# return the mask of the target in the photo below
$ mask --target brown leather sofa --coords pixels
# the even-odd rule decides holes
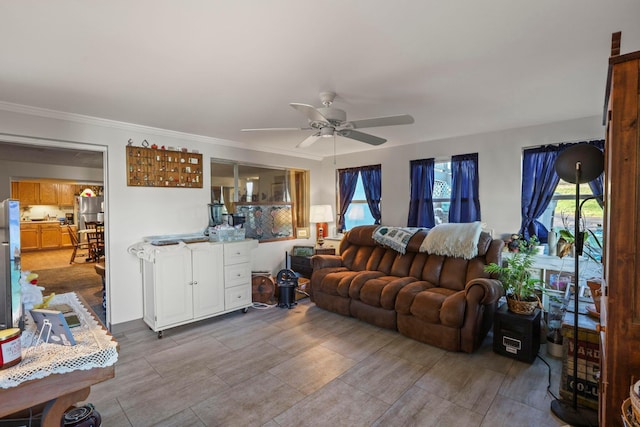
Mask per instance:
[[[311,298],[317,306],[346,316],[351,316],[384,328],[396,330],[411,338],[452,351],[473,352],[478,348],[491,326],[497,302],[504,292],[500,282],[484,272],[484,266],[492,262],[500,264],[504,241],[492,239],[489,234],[481,232],[478,244],[478,256],[469,260],[449,256],[435,255],[418,251],[426,235],[426,231],[419,231],[410,238],[404,254],[378,244],[372,237],[377,225],[355,227],[344,236],[340,246],[340,255],[316,255],[312,257]]]

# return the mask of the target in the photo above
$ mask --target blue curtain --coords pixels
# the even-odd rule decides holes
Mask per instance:
[[[452,185],[451,202],[449,212],[449,223],[462,223],[480,221],[479,183],[478,172],[478,153],[469,154],[453,156],[451,161],[452,171]]]
[[[527,241],[533,235],[537,236],[541,242],[547,242],[548,231],[544,225],[537,220],[544,212],[549,204],[560,179],[555,170],[555,161],[560,151],[566,148],[567,144],[545,146],[526,150],[523,154],[522,179],[521,210],[522,218],[520,233]]]
[[[374,224],[380,224],[381,218],[380,204],[381,196],[381,165],[375,165],[360,168],[360,171],[366,198],[370,211],[375,221]]]
[[[410,163],[410,182],[411,184],[409,210],[407,224],[408,227],[426,227],[431,228],[435,226],[435,222],[433,204],[434,170],[434,158],[427,159],[413,160]]]
[[[357,180],[359,172],[359,169],[342,169],[338,171],[338,182],[340,194],[339,195],[339,213],[338,230],[343,231],[345,228],[345,215],[353,197],[357,184]]]
[[[603,190],[604,171],[599,177],[589,182],[589,185],[600,207],[604,207]],[[589,142],[590,145],[594,145],[602,151],[604,151],[604,140],[593,141]]]

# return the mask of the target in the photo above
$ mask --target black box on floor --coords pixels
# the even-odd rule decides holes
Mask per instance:
[[[496,311],[494,320],[493,337],[493,349],[496,353],[522,361],[529,363],[534,361],[539,350],[540,342],[540,331],[541,309],[536,309],[533,315],[528,315],[516,314],[508,311],[506,303]]]

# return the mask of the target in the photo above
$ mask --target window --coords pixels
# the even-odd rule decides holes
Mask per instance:
[[[246,237],[263,241],[295,238],[298,229],[309,227],[308,213],[309,209],[309,186],[308,171],[304,170],[278,168],[258,165],[241,164],[223,160],[211,159],[211,196],[212,204],[218,205],[229,224],[228,215],[235,215],[240,221],[244,221]]]
[[[533,235],[537,236],[542,243],[548,243],[548,230],[554,228],[556,232],[565,228],[573,234],[575,223],[575,185],[561,180],[555,170],[555,163],[560,153],[565,149],[577,143],[567,143],[565,144],[548,145],[524,150],[522,162],[522,188],[521,201],[522,223],[519,233],[526,239]],[[603,214],[600,205],[602,201],[602,173],[599,177],[588,183],[580,186],[580,196],[582,200],[593,196],[594,192],[600,198],[588,201],[583,205],[582,230],[589,230],[595,234],[602,233],[601,227]],[[585,250],[589,250],[586,246],[593,246],[598,258],[601,251],[598,244],[592,236],[585,244]],[[602,150],[604,149],[604,140],[578,143],[592,145]]]
[[[451,164],[450,160],[444,161],[436,161],[434,165],[433,207],[434,211],[435,225],[449,222],[449,211],[450,205],[452,177]]]
[[[471,154],[457,155],[448,160],[435,161],[431,159],[414,160],[410,162],[411,193],[407,225],[411,227],[432,227],[439,224],[451,222],[471,222],[480,220],[480,204],[479,199],[478,156],[476,152]],[[424,188],[426,186],[432,186],[431,192]],[[430,216],[433,209],[433,217]]]
[[[353,198],[347,209],[345,216],[345,230],[348,230],[356,226],[374,224],[375,222],[368,205],[361,176],[359,174],[358,177],[356,187]]]
[[[338,223],[337,230],[342,231],[347,230],[356,225],[375,224],[380,224],[381,218],[380,206],[381,198],[381,165],[367,166],[337,170],[338,192]]]
[[[575,228],[575,184],[560,180],[556,188],[548,206],[542,215],[536,219],[541,223],[549,230],[553,230],[557,232],[562,229],[568,229],[573,235]],[[599,244],[602,240],[603,209],[595,198],[588,200],[587,199],[593,197],[592,189],[588,183],[580,184],[580,201],[583,203],[581,213],[581,230],[587,229],[594,233],[596,237],[590,234],[584,245],[584,252],[587,256],[591,256],[596,260],[600,260],[602,250]]]

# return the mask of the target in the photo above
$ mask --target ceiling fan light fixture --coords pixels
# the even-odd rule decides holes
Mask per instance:
[[[379,145],[385,143],[386,139],[356,130],[362,128],[402,125],[415,123],[413,117],[407,114],[400,115],[369,118],[352,121],[347,121],[347,113],[343,110],[331,106],[336,95],[334,92],[321,92],[320,96],[323,106],[318,108],[311,105],[296,103],[288,104],[293,108],[307,117],[309,128],[277,128],[255,129],[243,129],[243,131],[279,130],[316,130],[314,134],[309,136],[295,147],[302,148],[310,146],[321,138],[334,138],[334,154],[335,152],[335,137],[340,136],[373,145]]]
[[[324,138],[329,138],[334,136],[334,134],[335,128],[331,127],[322,127],[320,131],[320,136]]]

